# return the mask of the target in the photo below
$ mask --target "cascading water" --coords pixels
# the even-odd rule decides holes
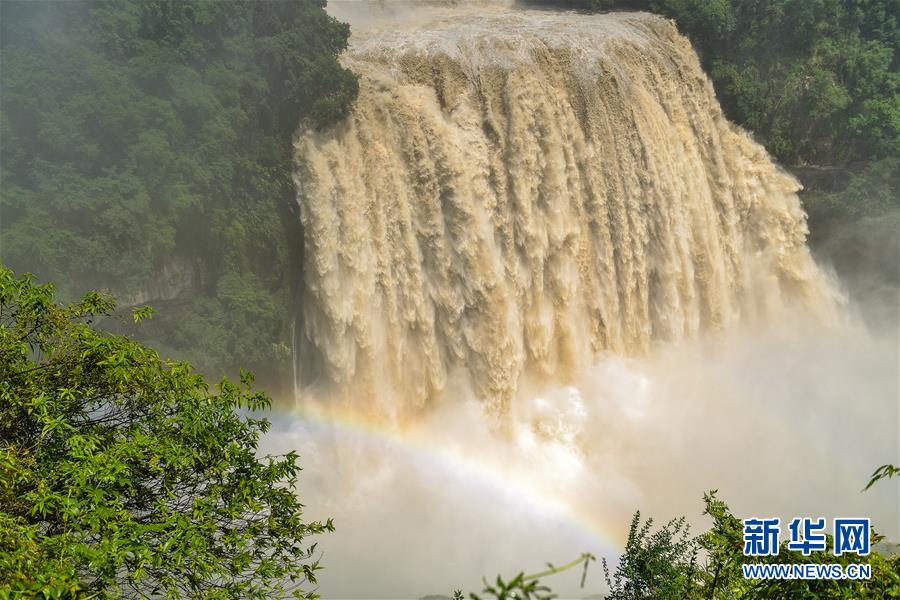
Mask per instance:
[[[871,515],[879,530],[896,540],[898,489],[885,486],[859,495],[866,474],[897,452],[898,340],[872,336],[835,305],[837,296],[809,255],[796,181],[775,166],[762,148],[725,119],[690,44],[664,19],[639,12],[598,15],[526,10],[487,3],[398,2],[330,2],[328,8],[355,27],[346,63],[360,76],[360,96],[349,118],[330,130],[297,135],[295,174],[304,232],[304,269],[294,341],[300,411],[279,417],[264,443],[266,452],[299,451],[305,469],[298,492],[315,518],[335,517],[337,532],[322,539],[325,598],[413,598],[460,588],[477,591],[482,577],[562,563],[586,550],[612,559],[620,553],[634,509],[661,520],[685,513],[700,532],[709,525],[698,516],[702,492],[716,487],[738,515]],[[563,597],[591,597],[605,586],[594,572],[583,591],[576,576],[548,581]]]
[[[676,341],[741,323],[769,320],[786,307],[797,306],[829,318],[833,297],[804,244],[807,231],[797,196],[798,183],[774,165],[761,146],[725,119],[689,42],[666,19],[639,13],[590,15],[485,8],[355,33],[346,64],[360,75],[360,96],[349,119],[327,132],[305,132],[296,141],[296,175],[305,239],[305,266],[295,351],[301,385],[352,396],[354,402],[393,414],[441,395],[457,374],[497,413],[503,412],[524,376],[560,381],[592,362],[599,353],[640,354],[654,341]]]

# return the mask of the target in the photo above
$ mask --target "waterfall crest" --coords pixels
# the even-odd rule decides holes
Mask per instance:
[[[360,75],[360,96],[349,119],[327,132],[302,132],[295,143],[295,176],[305,239],[304,275],[295,345],[301,385],[338,392],[380,411],[399,412],[439,397],[458,374],[496,411],[502,411],[524,376],[562,380],[603,352],[642,354],[656,341],[673,341],[773,317],[790,306],[828,318],[832,310],[831,292],[804,244],[808,229],[796,193],[799,183],[774,165],[762,147],[725,119],[689,42],[667,20],[640,12],[592,15],[496,9],[355,33],[345,64]]]

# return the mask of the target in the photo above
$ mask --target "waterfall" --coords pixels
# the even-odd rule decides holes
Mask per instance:
[[[668,20],[644,13],[581,14],[480,7],[472,11],[374,27],[355,35],[344,63],[360,75],[360,94],[350,117],[330,130],[300,132],[295,143],[295,176],[304,234],[304,270],[296,337],[296,357],[301,385],[337,394],[377,411],[397,414],[437,399],[460,377],[495,413],[502,413],[524,377],[562,381],[603,353],[641,354],[657,342],[674,342],[737,325],[769,321],[792,307],[828,320],[833,312],[832,293],[805,245],[807,230],[794,178],[782,171],[749,135],[726,120],[691,45]]]

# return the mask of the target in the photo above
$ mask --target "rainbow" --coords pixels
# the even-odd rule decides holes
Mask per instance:
[[[416,427],[409,427],[366,416],[356,411],[333,408],[324,409],[312,402],[300,408],[280,411],[285,415],[294,418],[314,435],[335,435],[350,436],[350,441],[372,446],[385,447],[400,453],[412,463],[453,475],[475,485],[494,497],[504,497],[521,507],[565,524],[578,538],[579,543],[588,546],[575,550],[590,552],[598,556],[617,556],[621,550],[627,530],[622,528],[627,519],[615,518],[615,525],[601,521],[598,512],[570,501],[547,485],[533,479],[526,478],[505,468],[501,461],[485,459],[465,450],[461,445],[453,446],[437,442]]]

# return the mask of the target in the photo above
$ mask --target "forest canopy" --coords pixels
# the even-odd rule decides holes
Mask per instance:
[[[521,0],[527,5],[590,11],[647,10],[673,19],[680,32],[690,37],[728,118],[750,131],[761,144],[803,183],[801,200],[809,217],[810,243],[822,261],[832,264],[853,289],[867,286],[872,273],[893,287],[879,293],[888,306],[896,306],[895,286],[900,285],[900,237],[895,232],[900,219],[900,0]]]
[[[197,0],[30,2],[0,2],[0,219],[3,229],[1,253],[8,266],[59,282],[61,295],[71,300],[90,288],[111,289],[126,305],[151,299],[163,314],[140,334],[157,349],[188,358],[205,371],[217,373],[242,365],[255,370],[264,382],[284,382],[290,371],[290,331],[302,252],[302,238],[291,177],[291,138],[298,126],[326,128],[346,115],[357,94],[357,78],[337,61],[348,42],[350,28],[327,15],[324,0],[233,1]],[[900,0],[521,0],[522,4],[584,10],[650,10],[673,19],[694,44],[728,117],[752,132],[778,160],[802,179],[813,243],[823,247],[850,223],[875,218],[878,231],[892,231],[900,195]],[[828,246],[829,260],[852,274],[860,261]],[[895,242],[888,242],[877,268],[893,263]],[[900,282],[897,268],[890,265],[886,278]]]
[[[0,2],[2,67],[0,81],[0,214],[3,224],[2,256],[10,267],[32,271],[60,284],[63,296],[72,298],[91,288],[109,288],[127,303],[168,300],[164,317],[144,332],[157,347],[185,354],[211,370],[241,364],[270,377],[287,362],[287,331],[300,237],[291,176],[291,138],[302,119],[307,126],[324,127],[345,115],[358,90],[355,76],[338,64],[337,56],[346,46],[350,28],[324,13],[325,0],[228,1],[129,0],[116,2]]]
[[[691,38],[714,85],[718,97],[729,117],[755,133],[777,159],[790,166],[808,164],[839,166],[900,155],[900,0],[526,0],[526,4],[593,10],[626,9],[648,10],[674,19],[680,31]]]
[[[287,373],[292,309],[303,245],[291,176],[291,140],[298,127],[329,128],[346,116],[357,94],[357,78],[337,60],[349,41],[349,27],[326,15],[324,0],[147,0],[39,2],[0,1],[0,213],[3,263],[59,283],[64,302],[56,301],[53,288],[0,268],[0,587],[58,595],[92,593],[259,596],[314,586],[318,567],[309,536],[332,530],[331,522],[306,522],[294,488],[299,469],[296,456],[258,457],[258,443],[269,424],[247,412],[268,407],[268,397],[250,390],[250,376],[214,387],[188,364],[161,358],[160,352],[187,358],[213,377],[240,364],[272,381]],[[527,3],[585,10],[646,9],[671,17],[693,42],[729,118],[752,131],[771,153],[803,179],[814,235],[824,235],[830,222],[850,219],[866,224],[897,208],[900,159],[900,0],[535,0]],[[738,598],[774,598],[770,583],[748,584],[740,574],[740,521],[713,494],[705,499],[714,529],[693,540],[671,523],[655,535],[636,516],[621,567],[609,582],[615,597],[657,597],[662,574],[678,597],[704,597],[721,589]],[[843,586],[795,581],[781,597],[883,597],[900,595],[900,558],[875,553],[865,561],[874,566],[874,580]],[[90,288],[112,288],[128,307],[151,300],[161,314],[141,326],[143,344],[108,331],[125,327],[111,298]],[[700,548],[711,558],[703,569],[694,562]],[[138,307],[134,321],[150,314]]]

